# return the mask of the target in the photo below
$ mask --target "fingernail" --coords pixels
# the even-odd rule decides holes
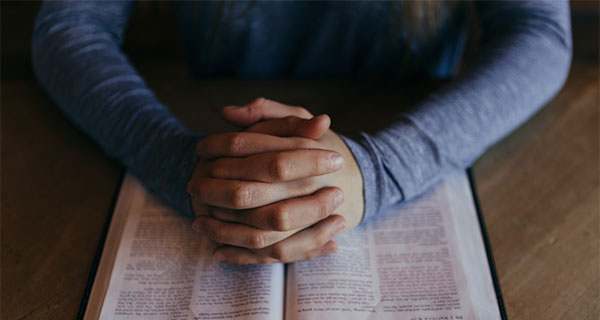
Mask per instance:
[[[338,189],[335,193],[334,198],[334,205],[337,207],[342,204],[344,199],[343,192],[339,190]]]
[[[344,158],[340,155],[337,153],[332,153],[330,156],[331,165],[333,169],[339,169],[343,167],[344,163]]]
[[[221,262],[225,260],[225,256],[220,252],[217,252],[213,254],[213,259],[218,262]]]

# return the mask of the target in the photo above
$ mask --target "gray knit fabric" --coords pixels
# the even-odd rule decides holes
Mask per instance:
[[[484,1],[475,3],[476,13],[483,26],[483,39],[477,57],[447,86],[407,113],[398,114],[393,125],[373,135],[362,135],[345,140],[357,160],[364,180],[365,214],[367,219],[388,207],[418,196],[442,178],[449,170],[467,167],[489,147],[525,121],[554,96],[564,82],[570,65],[572,44],[568,0],[549,1]],[[258,0],[249,2],[186,2],[179,4],[179,21],[194,71],[199,76],[271,77],[342,76],[409,78],[415,74],[424,72],[437,77],[451,76],[461,58],[469,15],[457,11],[443,16],[436,37],[427,43],[408,42],[401,22],[397,19],[402,9],[401,2],[354,1],[350,2],[275,2]],[[131,2],[56,2],[45,3],[36,20],[32,46],[33,66],[40,83],[68,117],[97,142],[108,155],[118,160],[166,203],[191,217],[192,213],[185,186],[197,160],[193,146],[206,134],[188,131],[154,96],[120,50],[124,30],[134,6]],[[365,119],[375,110],[365,109]]]

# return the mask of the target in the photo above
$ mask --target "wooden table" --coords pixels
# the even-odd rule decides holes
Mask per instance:
[[[556,98],[529,122],[487,152],[473,167],[509,318],[516,319],[598,319],[600,298],[599,259],[599,81],[597,16],[584,13],[598,11],[596,2],[573,2],[573,8],[581,7],[585,20],[574,19],[575,61],[566,85]],[[58,111],[33,79],[26,54],[36,6],[3,6],[2,22],[1,145],[1,319],[73,319],[77,314],[106,220],[117,191],[122,171],[118,164],[108,158]],[[363,81],[230,81],[197,81],[190,78],[182,64],[135,60],[136,64],[157,94],[188,126],[210,132],[224,131],[228,128],[218,117],[218,108],[226,104],[241,103],[260,95],[287,102],[306,106],[315,113],[329,112],[334,120],[334,130],[350,134],[358,128],[371,132],[386,124],[398,106],[407,106],[419,98],[419,85],[400,91],[395,83]],[[174,30],[163,31],[151,15],[147,23],[141,23],[143,34],[162,32],[170,36]],[[378,107],[381,111],[369,115],[367,123],[356,123],[365,106]],[[19,9],[28,12],[25,20],[19,13]],[[5,63],[4,58],[11,55],[13,63]],[[151,33],[143,28],[154,26]]]
[[[597,64],[575,64],[565,87],[557,97],[528,123],[491,149],[475,164],[474,170],[483,212],[486,221],[509,317],[513,319],[597,319],[599,296],[599,156],[598,152],[599,86]],[[1,190],[2,236],[2,319],[70,319],[76,316],[105,222],[117,190],[122,169],[65,119],[30,76],[20,80],[2,82],[2,163]],[[217,107],[231,103],[240,103],[258,95],[307,106],[317,113],[329,111],[338,131],[350,133],[356,128],[355,118],[363,105],[379,106],[383,111],[371,117],[365,127],[370,131],[385,123],[399,94],[396,84],[383,82],[290,80],[286,81],[196,81],[189,78],[181,66],[140,62],[140,68],[159,97],[192,127],[204,126],[207,131],[221,131],[227,129],[223,122],[211,120],[218,118]],[[412,95],[406,90],[399,93],[410,103]]]

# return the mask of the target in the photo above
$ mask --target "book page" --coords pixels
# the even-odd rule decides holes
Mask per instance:
[[[236,266],[212,262],[211,254],[214,247],[209,240],[192,231],[190,221],[167,208],[152,196],[131,176],[127,176],[122,188],[113,222],[124,221],[121,232],[114,231],[120,227],[111,223],[109,237],[120,237],[112,269],[102,265],[106,261],[111,261],[110,252],[104,252],[90,300],[85,319],[279,319],[283,319],[284,269],[282,264],[247,266]],[[102,276],[101,272],[110,273],[110,281],[102,296]],[[97,309],[101,311],[99,317],[91,311]],[[108,238],[106,251],[110,242],[115,243],[114,239]],[[101,309],[93,306],[102,305]]]
[[[501,319],[481,234],[466,173],[457,173],[450,176],[425,196],[386,213],[335,239],[339,247],[337,253],[290,265],[287,275],[286,319]]]

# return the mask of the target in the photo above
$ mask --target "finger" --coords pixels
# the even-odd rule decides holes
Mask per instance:
[[[285,263],[309,258],[306,254],[314,250],[322,247],[336,235],[340,233],[344,230],[346,225],[345,220],[341,215],[333,215],[310,227],[305,229],[281,241],[277,242],[270,246],[256,249],[253,247],[251,251],[260,255],[269,257]]]
[[[319,147],[318,143],[310,139],[295,137],[284,138],[260,133],[234,132],[232,133],[218,134],[207,137],[201,140],[196,147],[196,151],[199,156],[205,159],[209,159],[219,157],[242,157],[257,153],[279,151],[299,149],[309,149],[313,148],[317,149]]]
[[[283,232],[268,231],[241,224],[225,222],[206,216],[199,216],[194,221],[193,228],[196,232],[204,234],[210,239],[219,243],[241,247],[250,248],[264,248],[278,242],[283,240],[299,230]]]
[[[271,205],[245,211],[231,210],[221,208],[213,207],[209,209],[210,215],[219,220],[244,224],[265,230],[286,231],[301,229],[314,224],[326,218],[332,214],[336,208],[340,206],[343,201],[343,194],[340,189],[333,187],[329,187],[320,190],[309,196],[284,200]]]
[[[272,152],[256,154],[245,158],[223,158],[217,159],[209,163],[209,175],[214,178],[227,179],[233,179],[266,182],[281,182],[322,175],[334,172],[340,170],[344,165],[344,159],[339,153],[332,151],[316,149],[299,149],[299,150],[276,152]]]
[[[313,194],[319,187],[314,179],[304,179],[287,182],[275,183],[268,183],[247,181],[218,179],[204,177],[192,179],[188,184],[188,192],[194,199],[202,202],[208,205],[239,210],[260,207],[286,199]]]
[[[277,260],[272,258],[259,255],[249,250],[250,249],[228,246],[224,246],[216,249],[213,253],[213,259],[216,261],[224,262],[243,265],[246,264],[266,264],[280,262]],[[336,252],[338,248],[336,243],[334,241],[330,241],[322,247],[311,251],[305,254],[305,259],[311,259],[319,256]]]
[[[289,116],[279,119],[265,120],[257,123],[245,129],[244,132],[252,132],[261,133],[283,137],[298,136],[318,140],[326,133],[330,126],[331,121],[328,115],[324,114],[309,119],[305,119],[294,116]]]
[[[278,102],[263,98],[258,98],[243,106],[229,106],[222,108],[221,112],[225,120],[239,127],[245,127],[261,120],[279,118],[290,116],[294,116],[306,119],[312,118],[312,114],[302,107],[292,106],[286,105]]]

